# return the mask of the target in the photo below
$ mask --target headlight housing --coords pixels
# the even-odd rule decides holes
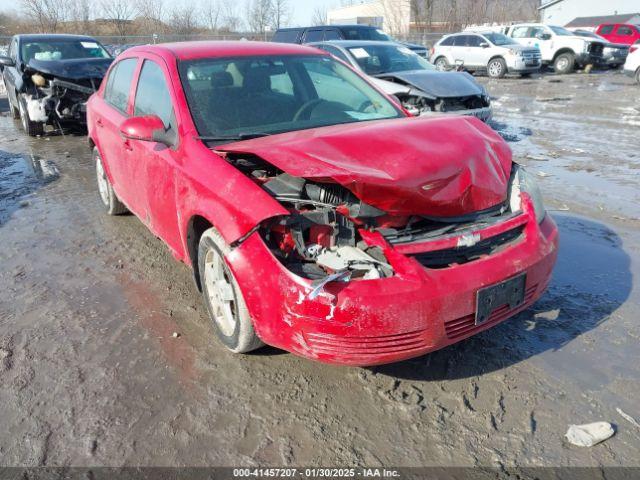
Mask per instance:
[[[525,169],[521,166],[515,163],[510,192],[510,206],[512,211],[516,212],[522,210],[522,202],[521,193],[523,192],[528,194],[532,201],[537,222],[541,223],[544,219],[546,215],[546,211],[544,206],[542,194],[535,178]]]
[[[510,49],[507,51],[512,55],[519,56],[523,56],[523,51],[520,50]]]

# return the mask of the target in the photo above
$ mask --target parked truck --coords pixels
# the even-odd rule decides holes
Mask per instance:
[[[577,68],[583,68],[589,65],[600,65],[604,63],[603,51],[606,43],[591,38],[581,37],[563,27],[538,23],[527,23],[504,26],[493,26],[491,30],[503,33],[525,46],[536,47],[540,50],[543,64],[553,66],[556,73],[561,74],[571,73]]]

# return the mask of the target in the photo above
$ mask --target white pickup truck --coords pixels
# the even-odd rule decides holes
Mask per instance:
[[[598,65],[603,63],[603,52],[605,44],[595,39],[578,36],[563,27],[534,23],[528,24],[515,24],[503,28],[501,32],[511,37],[519,43],[526,46],[537,46],[540,50],[543,64],[552,65],[556,73],[562,74],[571,73],[577,68],[582,68],[588,65]]]

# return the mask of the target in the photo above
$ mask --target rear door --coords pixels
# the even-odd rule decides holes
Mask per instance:
[[[603,24],[598,27],[597,33],[602,36],[606,39],[610,41],[612,41],[615,25],[609,24]]]
[[[144,196],[144,213],[147,225],[154,233],[165,241],[175,253],[181,249],[178,225],[175,184],[176,173],[179,169],[178,119],[176,115],[175,102],[175,94],[166,63],[163,59],[152,54],[146,54],[138,78],[133,108],[133,116],[157,115],[162,121],[166,130],[173,133],[175,138],[175,145],[171,147],[155,142],[132,140],[132,148],[140,165],[139,188]]]
[[[142,219],[144,212],[142,205],[143,198],[137,187],[136,182],[139,171],[139,165],[133,153],[130,140],[124,139],[120,132],[121,125],[130,116],[133,82],[139,61],[137,57],[130,57],[118,61],[111,69],[108,76],[103,98],[100,102],[100,107],[94,109],[93,114],[100,153],[105,167],[115,191],[118,196],[132,212]]]

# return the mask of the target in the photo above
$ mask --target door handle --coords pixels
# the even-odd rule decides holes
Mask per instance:
[[[96,124],[97,126],[102,128],[104,125],[101,119],[97,119],[96,122]]]
[[[125,139],[123,142],[124,147],[126,151],[133,151],[133,148],[130,143],[128,139]]]

